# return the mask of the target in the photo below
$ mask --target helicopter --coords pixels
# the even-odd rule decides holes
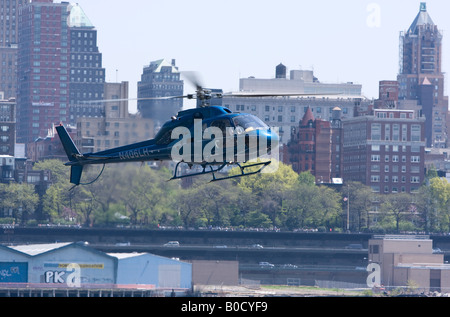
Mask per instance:
[[[167,99],[178,98],[197,99],[197,107],[180,111],[168,121],[164,123],[153,139],[96,152],[81,153],[63,125],[56,126],[56,130],[68,158],[65,164],[71,168],[70,181],[74,186],[90,184],[97,180],[103,172],[106,164],[128,162],[161,161],[172,161],[177,162],[173,176],[170,180],[200,175],[211,174],[214,181],[250,175],[259,173],[272,162],[271,153],[278,148],[279,136],[275,128],[271,128],[253,114],[232,112],[228,107],[210,105],[211,99],[227,96],[236,97],[302,96],[307,94],[225,93],[205,88],[196,83],[196,93],[183,96],[176,96],[145,98],[138,99]],[[95,180],[88,183],[81,183],[83,168],[87,165],[104,165]],[[237,174],[217,177],[217,173],[224,171],[226,166],[237,166],[241,171]],[[191,168],[195,166],[199,167],[195,172],[185,173],[179,173],[179,166],[183,163]],[[131,99],[102,100],[102,102],[127,100]],[[260,159],[264,157],[269,157],[268,161]]]

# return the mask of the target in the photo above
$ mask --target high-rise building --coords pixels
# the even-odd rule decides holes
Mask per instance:
[[[372,114],[343,119],[343,141],[342,145],[343,157],[343,167],[344,181],[357,181],[371,187],[374,192],[381,193],[416,192],[424,181],[424,167],[425,139],[424,118],[416,116],[417,112],[413,110],[385,109],[374,109]]]
[[[36,0],[20,8],[19,19],[18,85],[17,108],[17,141],[21,143],[28,143],[41,136],[46,136],[51,125],[58,122],[67,123],[68,119],[69,101],[69,58],[70,54],[69,39],[69,33],[67,21],[69,16],[68,3],[54,3],[50,0]]]
[[[103,115],[102,106],[90,104],[80,106],[82,101],[103,99],[104,70],[101,65],[101,55],[98,51],[96,40],[96,31],[80,7],[67,2],[55,3],[51,0],[35,0],[20,8],[19,21],[18,84],[17,109],[17,140],[21,143],[27,143],[46,136],[54,123],[75,124],[78,116]]]
[[[103,103],[94,104],[92,101],[104,99],[105,70],[102,66],[102,55],[99,51],[97,44],[97,31],[80,6],[74,3],[70,8],[69,24],[70,48],[70,61],[69,104],[70,110],[69,123],[75,127],[77,118],[84,117],[95,117],[104,116],[105,112]]]
[[[14,150],[15,144],[15,127],[16,123],[15,114],[15,101],[11,100],[10,101],[2,100],[0,103],[0,156],[5,155],[14,156],[15,152]]]
[[[163,59],[155,61],[151,62],[149,66],[144,67],[143,73],[141,76],[141,81],[138,82],[138,98],[151,98],[158,97],[183,96],[183,82],[180,78],[180,73],[173,59],[170,63]],[[154,120],[156,125],[161,125],[177,114],[182,109],[183,103],[183,98],[177,98],[173,99],[138,100],[137,108],[143,117]]]
[[[444,96],[444,74],[441,67],[442,63],[442,33],[434,23],[427,11],[426,2],[420,3],[420,10],[413,22],[408,30],[400,33],[400,67],[398,76],[399,90],[399,108],[408,108],[408,100],[415,100],[421,108],[422,112],[426,117],[426,128],[430,133],[427,137],[427,147],[446,147],[447,138],[446,119],[448,104],[448,97]],[[423,86],[430,86],[424,89]]]
[[[0,55],[1,59],[0,74],[0,91],[2,91],[5,99],[16,98],[17,88],[17,58],[19,18],[19,8],[29,2],[31,0],[0,0]]]
[[[2,91],[6,100],[16,97],[17,77],[17,60],[18,40],[19,8],[29,2],[31,0],[0,0],[0,55],[1,59],[0,68],[0,91]]]

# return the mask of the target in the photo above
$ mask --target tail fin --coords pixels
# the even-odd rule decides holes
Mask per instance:
[[[69,135],[65,127],[61,125],[56,127],[56,129],[64,149],[67,155],[69,160],[72,162],[78,161],[78,160],[77,156],[81,155],[81,154],[75,145],[73,141]]]
[[[74,143],[64,126],[61,125],[56,127],[56,129],[64,149],[70,162],[78,162],[81,154],[77,148]],[[72,165],[71,168],[70,182],[78,186],[80,183],[83,167],[82,165]]]

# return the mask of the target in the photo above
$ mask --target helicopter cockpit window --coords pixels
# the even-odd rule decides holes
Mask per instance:
[[[239,127],[244,129],[244,131],[249,131],[259,129],[268,129],[268,126],[262,121],[258,118],[254,116],[250,115],[238,115],[240,116],[233,117],[233,121],[236,128],[240,128]]]
[[[211,126],[220,128],[222,130],[224,137],[228,131],[228,134],[232,134],[232,128],[229,119],[220,119],[222,120],[217,120],[211,123]]]

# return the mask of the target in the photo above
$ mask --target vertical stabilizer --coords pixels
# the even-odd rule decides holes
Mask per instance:
[[[64,149],[70,162],[78,162],[80,157],[82,156],[64,126],[61,125],[56,127],[58,134]],[[71,167],[70,182],[76,185],[80,184],[81,177],[83,169],[83,165],[72,165]]]

